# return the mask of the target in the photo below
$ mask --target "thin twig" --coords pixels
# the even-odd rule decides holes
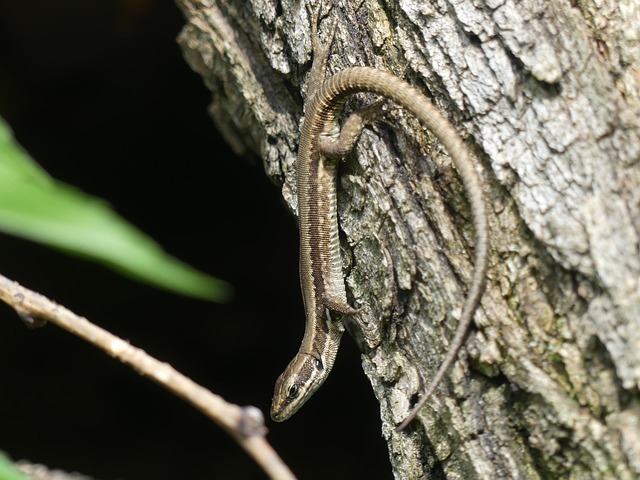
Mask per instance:
[[[265,439],[266,430],[262,412],[254,406],[242,407],[229,403],[183,375],[168,364],[155,359],[142,350],[131,345],[123,340],[43,296],[20,285],[0,275],[0,299],[12,307],[23,319],[32,321],[42,319],[49,321],[96,346],[146,376],[193,405],[229,433],[254,459],[273,480],[293,480],[295,476]]]

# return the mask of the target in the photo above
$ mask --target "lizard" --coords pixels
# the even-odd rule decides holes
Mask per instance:
[[[362,92],[370,92],[392,101],[413,114],[445,146],[462,181],[471,209],[475,232],[475,255],[474,270],[459,322],[445,358],[420,399],[396,430],[401,431],[411,422],[445,376],[463,345],[485,288],[488,263],[488,223],[480,176],[476,171],[468,151],[454,127],[418,89],[390,73],[370,67],[350,67],[325,78],[325,71],[335,32],[335,23],[327,46],[323,48],[318,37],[318,10],[312,17],[312,64],[307,86],[307,94],[296,162],[296,177],[300,239],[300,279],[306,318],[305,332],[298,352],[276,381],[270,413],[273,421],[280,422],[291,418],[325,381],[333,366],[344,329],[343,316],[351,317],[366,334],[366,327],[359,314],[347,301],[340,251],[336,195],[337,160],[350,152],[370,116],[370,112],[355,112],[344,121],[341,130],[338,123],[340,111],[350,95]]]

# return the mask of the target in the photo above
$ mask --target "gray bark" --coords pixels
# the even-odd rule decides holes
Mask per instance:
[[[356,150],[341,167],[338,185],[340,223],[348,262],[347,283],[354,300],[380,328],[383,344],[363,356],[363,365],[381,405],[382,428],[396,478],[500,478],[640,478],[640,12],[638,0],[493,0],[352,2],[326,0],[319,32],[325,44],[333,21],[338,27],[329,64],[329,73],[354,65],[368,65],[395,72],[423,90],[457,127],[477,159],[490,211],[491,253],[488,287],[475,318],[476,327],[449,376],[406,433],[393,432],[440,364],[457,323],[473,265],[473,229],[465,193],[444,149],[405,112],[391,106],[386,114],[363,133]],[[253,152],[262,157],[267,175],[282,186],[282,194],[295,213],[294,161],[311,50],[310,17],[303,2],[185,0],[177,0],[188,21],[179,39],[187,60],[213,93],[212,116],[236,152]],[[347,104],[348,111],[372,100],[364,95]]]

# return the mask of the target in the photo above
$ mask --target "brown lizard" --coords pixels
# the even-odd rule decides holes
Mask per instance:
[[[347,301],[340,252],[336,200],[336,181],[337,159],[351,151],[363,128],[368,115],[356,111],[344,123],[341,130],[338,125],[338,116],[349,95],[361,92],[371,92],[393,101],[413,114],[431,131],[446,148],[462,180],[471,207],[476,235],[474,273],[457,329],[446,356],[422,397],[398,428],[403,429],[415,416],[446,374],[464,343],[485,286],[488,261],[488,225],[480,178],[461,139],[451,124],[420,91],[392,74],[369,67],[352,67],[325,78],[325,70],[334,33],[326,49],[321,47],[317,36],[317,12],[313,19],[312,36],[314,57],[308,84],[303,124],[296,163],[298,210],[300,233],[300,278],[306,314],[306,329],[299,351],[276,382],[271,411],[272,420],[284,421],[294,414],[324,382],[333,366],[344,328],[341,317],[350,316],[364,329],[357,310],[350,306]]]

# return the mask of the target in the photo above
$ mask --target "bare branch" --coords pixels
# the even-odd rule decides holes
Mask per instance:
[[[171,392],[189,402],[230,434],[273,480],[290,480],[296,478],[291,471],[265,439],[266,430],[262,412],[254,406],[241,407],[230,403],[189,379],[165,362],[161,362],[123,340],[43,296],[20,285],[0,274],[0,299],[12,307],[27,323],[36,325],[38,320],[49,321],[94,345],[153,380]]]

